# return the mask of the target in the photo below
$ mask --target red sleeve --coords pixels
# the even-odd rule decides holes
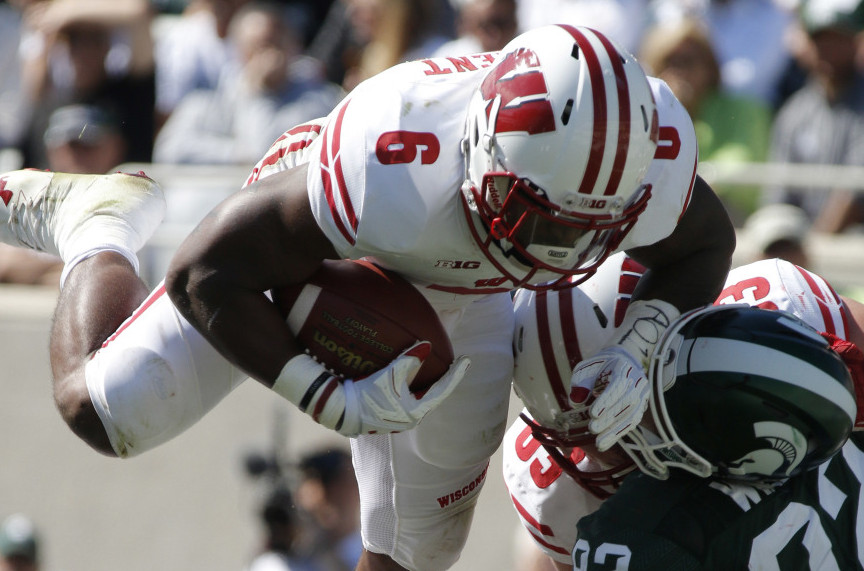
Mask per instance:
[[[855,423],[855,430],[864,430],[864,354],[854,343],[841,339],[830,333],[823,332],[822,335],[830,344],[832,349],[839,354],[847,366],[851,374],[855,390],[856,397],[857,413]]]

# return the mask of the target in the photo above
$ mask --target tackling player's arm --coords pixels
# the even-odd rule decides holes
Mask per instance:
[[[859,348],[864,348],[864,330],[862,330],[862,324],[864,324],[864,304],[845,296],[841,296],[843,301],[849,312],[851,319],[848,320],[848,340],[855,344]]]
[[[647,268],[634,290],[634,295],[616,335],[609,346],[576,366],[571,377],[571,386],[580,388],[573,394],[590,395],[597,392],[596,381],[602,378],[607,383],[590,406],[589,430],[596,435],[597,451],[606,451],[639,423],[647,406],[650,383],[645,382],[645,369],[655,346],[668,326],[681,312],[711,303],[722,290],[735,246],[735,231],[724,207],[707,183],[696,176],[689,205],[671,235],[651,245],[627,250],[629,255]]]
[[[709,185],[697,175],[694,184],[690,204],[672,234],[666,238],[652,245],[631,249],[626,253],[648,269],[639,281],[632,300],[647,299],[658,299],[669,302],[682,312],[712,302],[721,291],[731,264],[732,255],[736,245],[734,228],[721,202]]]

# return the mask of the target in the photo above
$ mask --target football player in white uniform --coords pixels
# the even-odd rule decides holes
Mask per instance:
[[[505,481],[520,519],[539,549],[552,559],[557,569],[572,569],[571,554],[577,539],[576,523],[582,516],[595,512],[637,466],[627,455],[596,454],[591,444],[591,435],[582,424],[562,425],[571,405],[559,396],[569,386],[561,383],[560,372],[568,369],[568,360],[588,358],[612,337],[644,268],[622,253],[609,258],[591,280],[571,290],[536,292],[520,290],[515,297],[517,324],[514,346],[516,357],[515,388],[526,404],[523,417],[512,424],[505,436],[503,452]],[[785,261],[772,258],[732,269],[715,305],[740,304],[791,313],[828,337],[836,351],[844,355],[855,382],[859,403],[864,397],[864,371],[857,345],[864,343],[864,305],[839,296],[822,277]],[[642,471],[665,478],[668,468],[653,461],[658,456],[640,453],[631,434],[622,439],[622,446],[629,446]],[[677,462],[704,477],[711,472],[702,463],[689,461],[686,454],[681,454]],[[739,417],[728,417],[725,434],[731,438],[731,426],[746,414],[742,407]],[[855,426],[864,429],[864,407],[859,406]],[[779,371],[780,364],[768,363]],[[771,360],[757,357],[757,363]],[[749,466],[751,476],[757,470]],[[683,440],[693,442],[692,436]]]
[[[592,29],[554,25],[522,34],[499,53],[424,60],[399,65],[359,85],[329,116],[289,130],[253,170],[247,187],[215,209],[178,249],[164,283],[149,295],[134,273],[135,253],[159,221],[162,206],[155,183],[136,176],[83,177],[20,170],[2,177],[4,209],[0,240],[59,253],[67,263],[51,346],[57,405],[77,435],[104,453],[125,456],[141,453],[171,438],[196,421],[248,375],[280,394],[325,426],[350,437],[361,495],[364,554],[358,569],[447,569],[458,559],[490,458],[504,436],[512,371],[512,288],[587,279],[613,250],[626,250],[647,267],[619,338],[610,340],[605,360],[611,396],[605,406],[590,409],[598,435],[609,446],[638,423],[646,404],[639,373],[654,341],[633,333],[636,321],[651,324],[656,334],[679,312],[710,302],[719,292],[734,249],[734,230],[715,194],[696,174],[696,142],[689,116],[664,83],[646,77],[634,58]],[[324,260],[363,257],[403,274],[430,299],[448,330],[457,357],[448,372],[420,399],[406,389],[430,348],[422,340],[380,371],[358,381],[337,379],[300,349],[266,291],[307,279]],[[581,383],[595,372],[576,368]]]

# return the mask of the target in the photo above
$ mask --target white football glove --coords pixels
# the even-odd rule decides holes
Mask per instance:
[[[601,452],[609,449],[623,436],[638,425],[647,407],[650,385],[641,364],[623,347],[616,345],[600,350],[595,356],[580,363],[575,369],[571,378],[571,386],[583,389],[595,397],[593,402],[589,399],[584,403],[589,406],[590,420],[588,424],[589,431],[596,435],[596,447]]]
[[[431,347],[430,342],[422,341],[407,349],[384,368],[362,378],[341,380],[308,355],[301,354],[288,361],[273,386],[273,390],[286,398],[312,417],[315,421],[346,436],[355,436],[361,434],[399,432],[414,428],[423,417],[449,396],[463,378],[470,364],[470,359],[465,356],[457,357],[443,376],[422,394],[412,393],[408,387],[429,354]]]
[[[591,419],[588,426],[590,432],[596,435],[596,446],[601,452],[609,449],[638,425],[647,407],[651,388],[646,375],[646,369],[654,348],[669,325],[681,313],[671,304],[661,300],[640,300],[630,304],[614,343],[576,366],[571,377],[571,395],[586,395],[586,400],[575,405],[588,406]],[[590,396],[596,397],[592,402]]]

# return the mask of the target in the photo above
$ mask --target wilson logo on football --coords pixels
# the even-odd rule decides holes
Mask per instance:
[[[481,85],[480,91],[487,102],[498,96],[502,98],[495,126],[495,133],[522,131],[533,134],[555,131],[555,121],[552,107],[548,99],[548,90],[538,57],[532,50],[522,48],[506,55],[503,61],[489,73]],[[487,119],[489,111],[487,107]]]
[[[336,356],[343,367],[362,375],[371,373],[379,369],[380,365],[368,360],[364,360],[361,355],[342,346],[319,331],[313,332],[313,341],[322,348]],[[382,347],[382,349],[389,349],[388,353],[393,353],[393,347],[386,348]]]

